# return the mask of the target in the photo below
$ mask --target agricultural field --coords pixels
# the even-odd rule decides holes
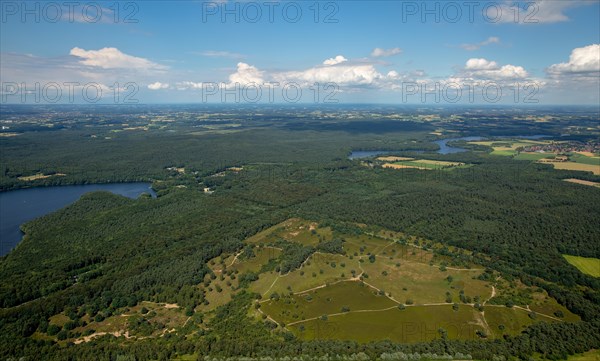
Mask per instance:
[[[594,258],[578,257],[580,256],[562,255],[570,264],[574,266],[583,273],[590,275],[594,277],[600,277],[600,259]]]
[[[567,142],[559,142],[551,140],[506,139],[508,140],[478,141],[469,142],[469,144],[485,146],[492,148],[491,155],[504,156],[509,156],[516,160],[521,160],[532,161],[547,164],[551,164],[555,169],[591,172],[596,175],[600,175],[600,156],[594,153],[581,151],[560,151],[566,146],[568,150]],[[559,160],[555,158],[566,157],[565,160]],[[548,151],[549,148],[555,151]],[[532,152],[532,148],[536,150]]]
[[[520,155],[518,149],[519,148],[536,145],[542,145],[549,144],[549,141],[530,140],[522,139],[510,139],[506,140],[480,141],[473,141],[468,143],[490,147],[494,150],[489,154],[503,156],[515,156]],[[552,154],[536,153],[525,153],[523,159],[532,160],[525,158],[528,156],[536,159],[535,160],[552,156]]]
[[[551,163],[554,169],[567,170],[573,170],[578,171],[591,172],[596,175],[600,175],[600,162],[597,164],[590,164],[574,162],[569,161],[567,162],[553,162]]]
[[[568,178],[570,179],[564,179],[564,181],[577,184],[594,187],[600,187],[600,183],[596,182],[578,179],[572,178]]]

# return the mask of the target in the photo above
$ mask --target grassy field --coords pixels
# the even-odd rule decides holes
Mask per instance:
[[[294,292],[300,292],[329,283],[331,283],[346,279],[352,278],[351,269],[359,271],[357,260],[351,260],[341,255],[314,253],[303,267],[287,274],[279,276],[276,281],[268,291],[263,295],[268,296],[274,292],[284,293],[289,292],[288,286]],[[336,265],[332,268],[332,263]],[[345,263],[345,267],[340,266]]]
[[[516,335],[523,331],[527,326],[532,324],[536,321],[528,316],[528,312],[522,309],[514,308],[509,308],[502,306],[492,306],[490,305],[485,307],[485,317],[488,323],[490,329],[494,337],[501,337],[504,335]]]
[[[353,236],[346,238],[345,237],[346,241],[344,245],[344,249],[347,255],[359,256],[358,257],[370,254],[370,253],[377,254],[381,252],[392,244],[394,243],[390,240],[386,240],[373,236],[364,234],[359,236]]]
[[[567,359],[569,361],[600,361],[600,350],[592,350],[582,354],[569,356]]]
[[[463,163],[457,162],[452,162],[420,159],[414,160],[405,160],[395,161],[392,163],[384,163],[381,167],[386,168],[399,169],[410,168],[426,170],[445,169],[450,169],[460,167],[466,167],[467,165]]]
[[[185,355],[180,355],[175,357],[172,361],[197,361],[199,356],[196,354],[187,354]]]
[[[236,270],[242,273],[251,271],[252,272],[257,272],[261,269],[264,264],[268,263],[270,259],[276,259],[281,254],[281,250],[276,248],[270,247],[262,247],[254,249],[254,257],[248,258],[244,258],[242,253],[229,268]]]
[[[276,248],[261,245],[253,247],[254,256],[249,257],[242,252],[235,254],[220,256],[208,262],[209,267],[216,277],[215,279],[211,279],[210,275],[205,276],[205,282],[209,282],[208,286],[203,285],[199,286],[204,290],[205,299],[210,303],[207,305],[200,305],[197,309],[203,311],[211,310],[230,301],[232,296],[236,293],[239,282],[233,274],[243,274],[249,272],[253,272],[257,273],[262,269],[263,265],[267,263],[272,259],[276,259],[281,254],[281,250]],[[260,275],[259,280],[255,282],[257,288],[255,291],[260,293],[261,286],[264,286],[264,293],[278,275],[265,273]]]
[[[594,277],[600,277],[600,259],[594,258],[578,257],[580,256],[562,255],[567,261],[578,269],[583,273],[590,275]]]
[[[580,318],[570,312],[545,293],[514,281],[495,280],[493,283],[477,279],[484,271],[483,267],[472,264],[454,267],[440,264],[452,258],[433,254],[432,250],[442,246],[429,243],[430,251],[421,248],[427,241],[400,233],[362,225],[363,233],[358,235],[340,234],[311,222],[299,219],[291,219],[251,237],[247,242],[265,248],[255,248],[256,257],[248,259],[234,255],[227,256],[222,262],[217,258],[215,270],[224,263],[229,270],[260,270],[259,264],[279,255],[274,249],[263,246],[279,239],[310,245],[335,238],[344,238],[343,254],[314,253],[297,269],[286,274],[270,271],[261,273],[257,281],[250,284],[250,290],[261,294],[260,311],[250,312],[256,317],[266,315],[303,339],[332,338],[364,342],[387,339],[403,342],[427,341],[440,336],[438,329],[443,328],[450,338],[470,339],[481,337],[475,332],[480,331],[492,338],[518,334],[530,324],[540,321],[555,322],[576,321]],[[513,300],[518,306],[508,308],[502,303],[485,305],[482,313],[473,305],[485,303],[494,296]],[[453,310],[452,304],[458,304],[458,310]],[[222,303],[220,299],[211,303]],[[228,292],[222,291],[221,298]]]
[[[397,308],[382,311],[364,312],[352,312],[328,317],[326,321],[319,319],[299,323],[288,327],[300,338],[305,340],[316,339],[331,339],[352,340],[363,343],[378,340],[390,340],[396,342],[410,343],[430,340],[440,338],[443,328],[450,339],[478,339],[476,331],[484,332],[485,328],[482,323],[480,314],[471,307],[465,306],[459,307],[458,311],[454,311],[451,306],[438,306],[424,307],[414,306],[401,310]]]
[[[590,155],[586,155],[579,153],[573,153],[569,155],[569,157],[572,161],[577,163],[593,165],[600,166],[600,157],[598,156]]]
[[[480,296],[481,301],[491,297],[491,289],[486,282],[477,280],[472,278],[481,274],[483,270],[447,270],[443,272],[438,267],[427,264],[405,260],[399,262],[395,259],[390,260],[380,256],[374,263],[364,262],[362,267],[369,276],[365,281],[378,288],[384,290],[400,303],[408,303],[409,299],[415,304],[442,303],[446,301],[446,293],[450,292],[453,302],[459,302],[459,291],[463,290],[470,297]],[[452,277],[452,283],[447,280],[448,276]]]
[[[576,315],[570,311],[564,306],[559,304],[556,300],[548,295],[546,291],[540,289],[540,292],[534,292],[532,295],[533,300],[530,302],[529,307],[531,310],[537,313],[542,314],[553,316],[563,320],[567,322],[576,322],[581,320],[579,316]]]
[[[367,309],[379,310],[397,306],[397,304],[385,296],[378,295],[374,289],[358,281],[346,281],[327,287],[300,294],[283,297],[277,300],[269,300],[262,303],[262,310],[268,314],[278,322],[282,322],[287,324],[300,321],[319,317],[323,315],[329,315],[352,311],[353,310],[369,310]]]
[[[553,157],[554,155],[553,154],[543,153],[542,153],[521,152],[514,156],[514,159],[519,160],[539,161],[539,160]]]
[[[273,285],[275,281],[279,278],[279,274],[273,271],[269,272],[261,273],[257,281],[251,283],[249,289],[251,291],[262,295],[263,296],[267,296],[267,292],[269,292]]]
[[[318,227],[318,223],[294,218],[293,218],[262,231],[246,240],[247,243],[265,243],[274,242],[280,239],[297,242],[306,245],[315,245],[321,241],[332,240],[332,230],[328,227]]]
[[[390,156],[386,156],[388,157],[379,157],[376,159],[382,161],[386,162],[405,161],[409,161],[414,160],[414,158],[406,157]]]

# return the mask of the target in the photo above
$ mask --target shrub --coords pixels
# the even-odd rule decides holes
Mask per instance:
[[[54,324],[50,324],[47,329],[47,333],[48,335],[53,336],[57,334],[61,331],[61,328],[58,326]]]

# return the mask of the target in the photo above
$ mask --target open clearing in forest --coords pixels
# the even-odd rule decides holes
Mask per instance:
[[[583,273],[595,277],[600,277],[600,259],[575,256],[567,255],[562,255],[570,264],[574,266],[578,269]]]
[[[568,178],[570,179],[564,179],[564,181],[577,184],[595,187],[600,187],[600,183],[584,180],[572,178]]]
[[[386,339],[402,342],[418,342],[440,337],[440,332],[446,332],[450,338],[475,339],[485,334],[489,337],[518,334],[530,324],[540,321],[554,322],[577,321],[578,317],[571,313],[544,292],[521,286],[532,296],[529,303],[509,308],[501,304],[488,304],[488,300],[499,296],[503,299],[519,298],[523,290],[509,282],[504,282],[499,295],[494,287],[498,277],[494,276],[495,281],[479,277],[486,271],[483,267],[472,263],[452,264],[453,257],[437,254],[433,251],[444,247],[401,233],[362,225],[359,232],[342,233],[329,227],[322,227],[316,223],[299,219],[291,219],[249,238],[248,243],[265,247],[284,240],[306,246],[316,246],[334,239],[343,239],[343,253],[333,254],[317,251],[308,257],[298,268],[283,274],[271,268],[259,274],[258,279],[250,284],[249,291],[261,293],[262,299],[256,302],[259,309],[250,311],[255,317],[266,318],[291,331],[300,339],[342,339],[363,342]],[[223,262],[241,264],[252,260],[230,255]],[[451,247],[446,250],[468,255],[468,252]]]
[[[330,227],[319,227],[317,223],[303,220],[296,218],[292,218],[262,231],[246,240],[246,243],[265,243],[274,242],[280,239],[297,242],[306,245],[314,245],[318,244],[320,240],[330,240],[332,237],[332,231]]]
[[[513,336],[518,334],[524,330],[528,326],[534,323],[536,321],[530,317],[528,312],[519,308],[510,308],[502,306],[490,306],[485,307],[485,317],[488,323],[490,329],[494,337],[501,337],[504,335],[509,335]],[[554,320],[547,320],[551,322]]]
[[[460,306],[456,312],[450,305],[441,305],[439,306],[422,306],[406,307],[403,311],[396,307],[379,311],[357,312],[351,312],[328,316],[326,321],[320,318],[289,326],[299,338],[306,340],[315,339],[329,339],[352,340],[363,343],[379,340],[388,340],[405,343],[419,342],[439,338],[444,330],[450,339],[478,339],[477,331],[484,332],[484,328],[481,324],[479,312],[468,306]]]
[[[414,159],[410,160],[403,160],[389,161],[381,165],[383,168],[400,169],[411,168],[425,170],[446,169],[450,169],[459,167],[463,167],[467,166],[465,163],[422,159]]]
[[[397,304],[385,296],[380,295],[372,288],[360,282],[354,281],[344,281],[334,285],[299,294],[295,294],[291,296],[285,296],[275,300],[269,300],[261,304],[261,309],[279,322],[287,324],[313,318],[319,317],[325,314],[333,314],[343,312],[349,312],[353,310],[382,309],[398,306]]]
[[[447,297],[451,297],[451,302],[459,302],[459,292],[463,291],[465,295],[473,298],[478,295],[481,300],[489,298],[491,294],[491,287],[485,282],[473,278],[481,274],[483,270],[452,270],[440,271],[440,268],[429,264],[405,260],[388,259],[379,256],[374,263],[368,261],[363,263],[362,268],[369,277],[364,281],[390,294],[396,300],[401,303],[425,304],[430,303],[445,303]],[[447,281],[450,276],[451,282]]]
[[[386,162],[407,161],[411,161],[415,159],[414,158],[408,157],[390,156],[386,156],[388,157],[379,157],[375,159]]]
[[[59,177],[66,176],[66,174],[60,173],[56,173],[47,175],[42,173],[37,173],[37,174],[29,176],[24,176],[18,177],[19,180],[24,181],[31,181],[53,177]]]

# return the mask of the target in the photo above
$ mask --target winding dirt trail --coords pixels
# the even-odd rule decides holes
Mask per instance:
[[[228,267],[231,267],[237,260],[240,255],[243,254],[244,251],[242,250],[236,254],[234,258],[231,262]]]

